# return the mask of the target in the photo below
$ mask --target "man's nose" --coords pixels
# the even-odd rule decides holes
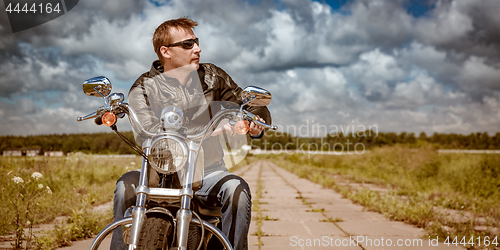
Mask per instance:
[[[195,43],[193,48],[193,52],[196,53],[201,53],[201,49],[198,45],[198,44]]]

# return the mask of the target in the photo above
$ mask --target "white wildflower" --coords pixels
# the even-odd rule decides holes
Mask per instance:
[[[16,177],[18,176],[14,177],[12,180],[17,184],[22,183],[25,181],[20,177]]]
[[[51,189],[47,186],[46,187],[47,191],[49,194],[53,194],[52,193]]]
[[[36,180],[40,179],[41,177],[42,179],[42,174],[38,172],[35,172],[30,176]]]
[[[41,189],[44,187],[43,184],[38,184],[38,188]]]
[[[137,164],[134,162],[129,163],[133,166]]]

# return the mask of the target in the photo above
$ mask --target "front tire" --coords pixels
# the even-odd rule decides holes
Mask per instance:
[[[173,229],[172,225],[170,221],[155,215],[153,215],[145,219],[141,230],[139,239],[137,247],[138,250],[157,250],[168,249],[169,245],[169,239]]]
[[[191,224],[190,223],[189,230],[189,235],[187,245],[187,249],[190,250],[196,250],[201,240],[201,228],[195,225]]]

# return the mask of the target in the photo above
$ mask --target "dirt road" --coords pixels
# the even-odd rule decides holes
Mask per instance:
[[[268,161],[262,161],[254,163],[234,172],[244,178],[251,187],[254,206],[249,238],[249,249],[267,249],[271,250],[290,249],[431,249],[464,249],[453,245],[447,246],[443,243],[423,237],[425,233],[422,229],[400,222],[390,221],[380,214],[375,212],[363,211],[363,207],[341,197],[341,195],[330,189],[326,189],[305,179],[301,179]],[[72,247],[62,248],[66,250],[81,250],[88,249],[92,240],[75,242]],[[103,244],[109,245],[109,241]]]

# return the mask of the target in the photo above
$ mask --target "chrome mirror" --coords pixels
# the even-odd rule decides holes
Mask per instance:
[[[271,93],[264,89],[257,87],[253,86],[249,86],[244,88],[241,94],[241,97],[244,103],[245,104],[249,106],[266,106],[270,104],[272,97]]]
[[[99,76],[99,77],[90,78],[83,83],[83,91],[86,95],[91,96],[104,97],[108,96],[111,91],[112,87],[112,86],[109,79],[103,76]]]

